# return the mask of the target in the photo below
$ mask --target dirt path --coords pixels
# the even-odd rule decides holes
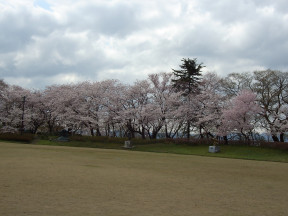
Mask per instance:
[[[265,162],[178,155],[109,150],[42,146],[0,143],[0,216],[90,216],[94,215],[105,216],[189,216],[193,215],[202,216],[243,216],[288,215],[288,163]]]

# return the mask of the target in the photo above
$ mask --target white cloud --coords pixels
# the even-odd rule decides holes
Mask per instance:
[[[206,66],[205,70],[213,71],[223,75],[232,72],[250,71],[261,68],[273,68],[283,70],[288,69],[286,57],[288,53],[288,31],[287,14],[288,4],[285,0],[270,1],[266,0],[261,1],[257,0],[251,1],[240,0],[236,2],[225,0],[221,1],[205,0],[151,0],[145,1],[113,0],[106,1],[98,0],[77,1],[67,0],[38,0],[34,1],[26,0],[16,0],[6,1],[0,0],[0,26],[1,30],[0,41],[0,76],[10,83],[19,84],[25,87],[42,88],[47,85],[58,83],[76,82],[82,80],[96,80],[116,78],[124,82],[132,82],[138,79],[146,78],[149,73],[155,72],[171,71],[171,68],[177,68],[183,58],[196,58]]]

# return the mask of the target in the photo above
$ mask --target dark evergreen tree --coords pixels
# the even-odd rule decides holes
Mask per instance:
[[[179,70],[172,69],[175,79],[172,79],[173,85],[173,86],[176,90],[183,91],[185,96],[189,95],[192,93],[197,93],[199,89],[198,85],[200,81],[201,73],[201,69],[206,66],[201,65],[203,64],[198,64],[196,58],[192,59],[186,59],[184,58],[180,61],[184,62],[180,65],[179,65],[181,69]]]
[[[180,61],[184,62],[180,65],[179,65],[181,69],[179,70],[172,69],[175,78],[173,80],[172,78],[173,86],[176,90],[177,91],[183,91],[184,100],[188,103],[188,107],[190,107],[191,100],[191,96],[198,93],[199,91],[199,85],[198,87],[201,77],[201,69],[206,66],[201,65],[203,64],[198,64],[196,58],[192,59],[186,59],[184,58]],[[191,122],[193,119],[192,115],[194,115],[189,111],[187,111],[187,119],[186,132],[185,132],[188,139],[190,138],[190,134]]]

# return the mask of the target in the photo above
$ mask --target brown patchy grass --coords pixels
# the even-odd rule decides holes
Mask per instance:
[[[288,215],[287,203],[288,199],[288,163],[267,162],[195,156],[112,150],[49,146],[40,146],[24,144],[0,143],[0,215],[7,216],[83,216],[97,215],[102,216],[179,216],[193,215],[202,216],[255,216]]]

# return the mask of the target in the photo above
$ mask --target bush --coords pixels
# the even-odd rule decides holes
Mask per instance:
[[[260,145],[261,147],[265,147],[277,149],[284,150],[288,150],[288,143],[282,142],[261,142]]]
[[[192,146],[199,145],[211,145],[213,144],[213,140],[209,139],[195,139],[197,138],[191,139],[182,138],[172,139],[165,139],[167,138],[159,139],[148,139],[136,138],[132,138],[131,141],[132,145],[147,145],[151,144],[168,143],[173,143],[179,145],[188,145]],[[112,143],[125,144],[123,143],[129,139],[125,137],[117,137],[97,136],[83,136],[75,135],[70,137],[69,137],[71,141],[83,142],[87,142],[108,143]]]
[[[233,146],[255,146],[259,147],[270,148],[284,150],[288,150],[288,143],[282,142],[271,142],[260,140],[229,140],[228,143],[228,145]],[[221,144],[225,144],[225,141],[221,140],[220,143]]]
[[[24,134],[20,135],[22,134],[6,133],[2,133],[4,134],[0,134],[0,140],[11,141],[23,142],[30,143],[33,141],[34,137],[34,135],[32,134]]]
[[[147,145],[152,144],[163,143],[167,143],[168,141],[168,139],[144,139],[138,138],[135,138],[131,139],[132,144],[135,145]],[[124,139],[127,140],[127,139],[128,138]]]
[[[107,143],[124,143],[125,140],[127,140],[127,138],[112,137],[102,136],[83,136],[75,135],[70,137],[69,137],[71,141],[86,142],[90,142]]]

